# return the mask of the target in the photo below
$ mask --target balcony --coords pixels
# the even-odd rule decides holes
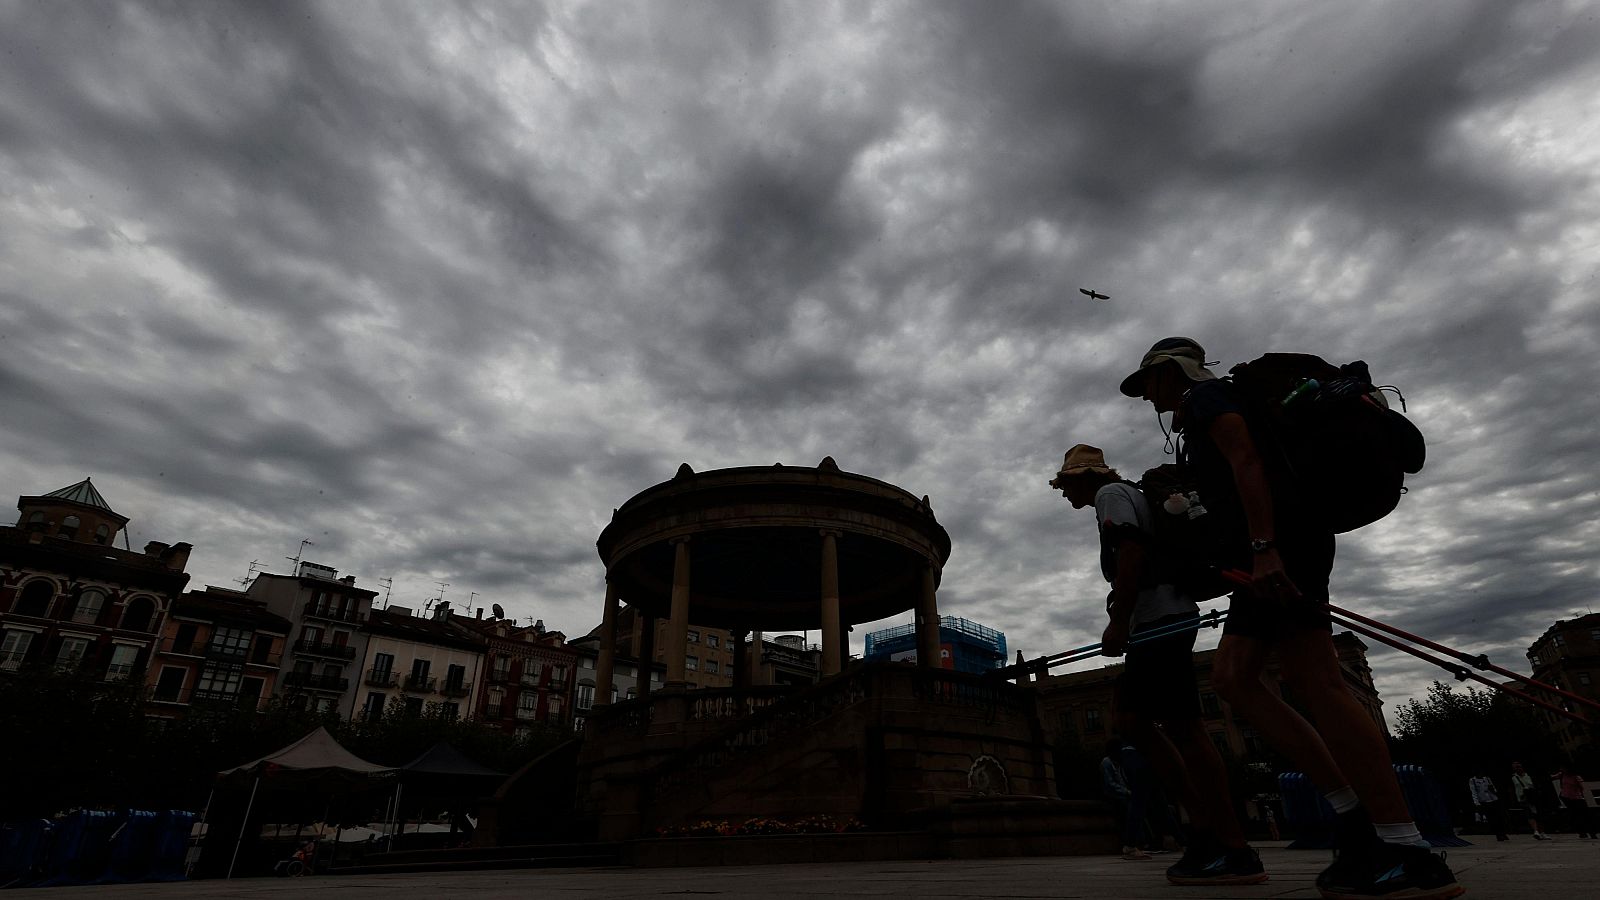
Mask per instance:
[[[309,641],[301,639],[294,644],[295,653],[347,660],[353,659],[355,654],[355,648],[352,646],[320,641]]]
[[[536,719],[537,711],[535,708],[518,707],[515,713],[515,718],[520,721],[531,721]]]
[[[108,682],[119,682],[128,680],[133,673],[135,668],[133,664],[110,664],[107,668],[103,681]]]
[[[434,692],[437,681],[437,677],[422,675],[412,674],[406,676],[404,680],[403,689],[410,692],[429,693]]]
[[[192,656],[201,656],[205,648],[205,643],[197,639],[182,641],[174,637],[163,641],[161,645],[161,652],[175,655]]]
[[[23,664],[25,660],[25,652],[21,651],[8,651],[4,652],[0,652],[0,671],[17,671]]]
[[[341,608],[325,602],[320,603],[312,599],[304,604],[303,611],[305,616],[318,618],[336,622],[357,624],[367,621],[367,612],[360,608],[359,604],[352,603]]]
[[[283,681],[286,686],[316,690],[343,692],[349,688],[349,679],[341,676],[319,675],[314,673],[298,671],[291,671],[283,675]]]
[[[525,673],[520,676],[519,682],[523,687],[538,688],[542,687],[541,673]]]
[[[485,707],[485,719],[499,719],[502,715],[502,706],[498,704],[490,704]]]
[[[490,672],[487,679],[490,683],[497,684],[509,683],[515,680],[509,669],[498,669]]]
[[[398,682],[398,675],[389,669],[369,669],[363,682],[369,686],[394,688]]]
[[[452,682],[447,680],[446,683],[439,688],[439,692],[444,696],[449,697],[464,697],[470,694],[473,686],[471,682]]]

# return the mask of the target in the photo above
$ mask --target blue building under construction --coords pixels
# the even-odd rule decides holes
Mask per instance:
[[[971,673],[980,673],[1004,666],[1007,658],[1006,640],[1003,633],[959,617],[946,616],[940,618],[941,667]],[[866,634],[864,660],[915,660],[917,656],[915,624],[907,624]]]

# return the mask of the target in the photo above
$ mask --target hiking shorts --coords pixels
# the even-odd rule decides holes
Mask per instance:
[[[1179,630],[1165,636],[1139,643],[1130,642],[1141,634],[1188,620],[1198,625],[1198,613],[1183,613],[1140,624],[1131,634],[1123,671],[1117,678],[1115,705],[1119,712],[1161,722],[1200,718],[1201,712],[1192,654],[1196,636],[1195,628]]]
[[[1301,594],[1301,600],[1287,602],[1259,597],[1246,587],[1236,591],[1231,596],[1229,613],[1223,627],[1224,634],[1249,637],[1269,642],[1288,633],[1315,630],[1332,632],[1329,609],[1329,583],[1335,552],[1335,539],[1331,533],[1303,531],[1279,539],[1279,552],[1289,577]],[[1237,567],[1242,571],[1250,572],[1251,564],[1247,563]]]

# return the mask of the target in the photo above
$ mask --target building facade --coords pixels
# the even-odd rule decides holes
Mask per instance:
[[[158,643],[163,620],[191,577],[184,572],[192,546],[150,541],[141,553],[126,548],[125,526],[129,520],[112,509],[88,478],[81,482],[46,494],[18,497],[19,520],[16,526],[0,528],[0,673],[13,672],[25,666],[47,666],[108,681],[143,680]],[[124,549],[113,545],[123,535]]]
[[[356,671],[361,681],[358,693],[341,713],[350,717],[378,718],[393,704],[410,716],[435,712],[448,720],[472,715],[482,688],[487,643],[481,636],[452,622],[449,604],[441,604],[429,618],[414,616],[409,608],[393,605],[385,609],[372,609],[360,629],[362,653]]]
[[[1005,666],[1007,650],[1005,634],[961,617],[945,616],[940,619],[939,637],[941,653],[940,666],[958,671],[980,673]],[[917,659],[916,625],[908,624],[870,633],[866,637],[864,659],[869,660],[902,660],[913,661]]]
[[[243,592],[210,586],[201,591],[190,591],[174,601],[164,623],[160,642],[146,676],[146,695],[152,717],[173,718],[193,707],[224,706],[261,710],[277,693],[281,661],[293,626],[287,619],[273,613]]]
[[[269,610],[292,624],[291,642],[284,656],[280,683],[285,701],[297,707],[346,715],[353,709],[361,680],[355,662],[366,657],[366,634],[360,629],[371,613],[371,602],[377,593],[356,587],[354,576],[339,577],[336,569],[309,562],[300,562],[295,575],[259,573],[245,592],[248,598],[261,603]]]
[[[1535,679],[1595,702],[1600,702],[1600,614],[1592,613],[1574,619],[1557,621],[1529,646],[1527,656]],[[1600,726],[1593,724],[1600,715],[1568,699],[1557,696],[1545,698],[1567,710],[1586,713],[1591,724],[1578,723],[1541,708],[1534,708],[1535,714],[1543,718],[1563,751],[1569,755],[1592,752],[1600,748]]]
[[[730,630],[689,624],[688,628],[685,662],[685,681],[690,688],[729,687],[733,686],[733,674],[735,637]],[[645,644],[644,624],[646,620],[634,607],[622,607],[617,614],[617,645],[619,655],[638,661]],[[653,621],[654,633],[651,642],[653,662],[665,665],[668,621],[657,619]]]
[[[473,619],[457,616],[456,620],[477,632],[486,641],[485,685],[475,709],[479,720],[509,732],[526,732],[537,726],[566,727],[571,723],[575,674],[580,654],[567,644],[563,632],[545,629],[542,620],[531,626],[519,627],[513,621],[501,618]]]
[[[569,642],[567,646],[576,656],[575,678],[572,711],[573,726],[575,730],[583,730],[585,718],[594,706],[601,690],[598,680],[598,665],[601,643],[598,626],[587,635]],[[609,694],[612,702],[634,699],[642,693],[641,680],[648,677],[650,691],[658,690],[664,686],[666,667],[664,660],[657,653],[656,661],[647,666],[642,664],[636,655],[627,651],[628,644],[619,640],[619,651],[614,661]]]

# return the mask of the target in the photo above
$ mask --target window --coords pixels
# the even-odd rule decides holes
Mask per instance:
[[[14,610],[17,614],[42,618],[47,615],[55,592],[53,584],[44,580],[34,580],[25,586],[15,604]]]
[[[179,667],[162,667],[153,695],[155,701],[174,702],[179,700],[186,677],[186,669]]]
[[[446,683],[447,688],[455,690],[463,689],[465,676],[465,666],[453,664],[448,666],[447,670]]]
[[[720,645],[719,637],[714,634],[706,634],[706,642],[709,647],[714,648],[718,648]]]
[[[1590,640],[1600,641],[1600,628],[1594,628],[1589,631]]]
[[[33,637],[32,632],[22,631],[6,631],[0,643],[0,670],[9,671],[14,671],[20,667],[24,661]]]
[[[138,656],[139,648],[132,646],[119,644],[114,647],[112,658],[107,668],[105,681],[125,681],[131,676]]]
[[[45,530],[46,524],[44,514],[36,511],[30,515],[27,521],[27,532],[41,532]]]
[[[552,676],[551,681],[559,683],[565,681],[566,673],[566,667],[563,665],[555,665],[552,671]]]
[[[394,656],[390,653],[375,653],[373,659],[373,674],[375,678],[386,678],[393,670]]]
[[[588,657],[583,657],[580,661],[579,666],[584,669],[593,669],[595,664],[593,659]]]
[[[1085,733],[1097,733],[1103,730],[1102,714],[1099,709],[1088,709],[1084,711]]]
[[[323,636],[323,631],[320,626],[306,625],[302,627],[300,640],[303,645],[313,646],[321,644]]]
[[[421,715],[423,711],[423,699],[415,697],[404,697],[405,709],[405,714],[409,717],[417,717]]]
[[[1221,715],[1220,701],[1218,695],[1213,692],[1203,692],[1200,697],[1203,713],[1206,717],[1217,717]]]
[[[1211,732],[1209,736],[1214,746],[1220,755],[1227,757],[1231,756],[1231,750],[1225,735],[1220,732]]]
[[[80,624],[95,624],[104,606],[106,597],[103,592],[93,589],[86,589],[80,593],[71,618],[72,622]]]
[[[205,666],[200,675],[195,686],[194,700],[231,698],[238,693],[242,677],[242,667],[238,664],[216,661],[211,661]]]
[[[443,719],[447,721],[455,721],[459,716],[459,705],[454,702],[446,702],[441,704],[440,709],[440,714]]]
[[[75,515],[69,515],[63,519],[57,530],[57,535],[68,540],[75,540],[81,523],[79,517]]]
[[[711,674],[719,674],[719,664],[717,660],[713,659],[707,659],[705,665],[705,671]]]
[[[1591,685],[1591,674],[1587,671],[1581,671],[1577,673],[1578,684],[1583,685]]]
[[[153,601],[146,597],[137,597],[126,604],[120,628],[127,630],[145,632],[150,631],[154,616],[155,607]]]
[[[691,655],[686,657],[685,663],[687,671],[699,671],[699,658]]]
[[[101,525],[97,527],[94,536],[94,543],[104,545],[108,543],[109,539],[109,528],[105,525]]]
[[[273,638],[267,635],[256,635],[254,640],[251,661],[257,664],[272,665]]]
[[[381,719],[387,699],[385,694],[381,692],[369,692],[362,711],[363,718],[367,721],[374,721]]]
[[[580,710],[586,710],[591,708],[594,702],[595,686],[589,683],[580,683],[577,688],[576,708]]]
[[[338,680],[342,678],[343,674],[343,669],[342,665],[334,663],[326,663],[323,668],[322,677],[324,681],[324,686],[332,688],[337,685]]]
[[[213,632],[208,648],[210,652],[226,657],[242,659],[247,656],[251,637],[251,633],[243,629],[228,627],[217,627]]]
[[[494,660],[492,672],[492,677],[496,680],[508,680],[511,661],[510,657],[502,656],[497,656]]]
[[[67,637],[62,640],[55,662],[57,668],[64,671],[74,670],[81,665],[89,645],[89,641],[83,638]]]
[[[687,631],[687,639],[689,643],[698,643],[700,640],[700,632],[697,630],[691,629]]]
[[[610,702],[614,705],[618,699],[618,690],[617,685],[613,684],[610,691]]]
[[[265,681],[260,678],[244,678],[239,693],[239,702],[242,707],[254,710],[259,708],[261,698],[265,688]]]
[[[1554,635],[1554,645],[1557,647],[1562,647],[1565,645],[1564,636],[1560,634]]]
[[[527,691],[519,694],[518,701],[518,718],[525,719],[529,719],[533,718],[538,706],[538,694],[535,692]]]
[[[631,700],[635,699],[638,695],[638,691],[637,687],[631,686],[626,690],[626,699]]]

